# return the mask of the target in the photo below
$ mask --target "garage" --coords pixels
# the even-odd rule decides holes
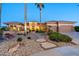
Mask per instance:
[[[48,28],[54,32],[58,31],[57,30],[57,26],[59,31],[60,32],[73,32],[74,30],[74,26],[75,22],[69,21],[51,21],[47,22],[47,24]],[[57,24],[57,22],[58,22],[58,23]]]

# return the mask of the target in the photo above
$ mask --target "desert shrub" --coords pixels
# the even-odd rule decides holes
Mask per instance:
[[[63,34],[60,39],[60,41],[65,42],[71,42],[72,40],[72,38],[67,35],[65,35]]]
[[[60,42],[58,41],[63,42],[71,42],[72,40],[72,38],[66,35],[55,32],[54,32],[50,34],[49,37],[50,40]]]
[[[79,26],[75,26],[74,28],[76,32],[79,32]]]
[[[11,39],[15,37],[14,35],[9,33],[5,33],[5,37],[9,39]]]
[[[25,35],[22,33],[17,33],[17,35]]]
[[[23,40],[20,36],[17,40],[17,42],[21,42]]]
[[[31,39],[31,37],[27,37],[27,39]]]
[[[40,30],[36,29],[36,33],[38,33],[38,31]]]
[[[3,31],[1,29],[0,31],[0,35],[3,35]]]
[[[44,33],[46,32],[41,30],[39,31],[37,32],[39,33]]]
[[[52,34],[53,31],[52,30],[48,30],[47,34],[49,35]]]

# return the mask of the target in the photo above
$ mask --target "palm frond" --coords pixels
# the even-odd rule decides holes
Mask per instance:
[[[36,6],[38,3],[35,3]]]
[[[37,8],[41,9],[44,8],[44,4],[42,3],[36,3],[34,4],[38,7]]]
[[[44,8],[44,4],[42,4],[43,9]]]

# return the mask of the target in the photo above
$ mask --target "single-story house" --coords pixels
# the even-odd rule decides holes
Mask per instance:
[[[47,25],[52,31],[56,32],[57,30],[57,26],[58,26],[59,33],[60,32],[73,32],[74,30],[74,24],[77,22],[67,21],[49,21],[48,23],[47,21]],[[59,25],[57,25],[57,24],[58,24]]]
[[[41,30],[46,31],[48,30],[46,29],[49,29],[55,32],[57,31],[57,26],[60,33],[61,32],[70,32],[74,31],[74,26],[75,22],[69,21],[49,21],[44,23],[34,22],[28,22],[26,23],[27,27],[27,30],[36,31],[38,30],[39,32],[41,26]],[[16,22],[7,22],[3,24],[6,24],[9,29],[9,30],[14,31],[24,31],[24,23]]]

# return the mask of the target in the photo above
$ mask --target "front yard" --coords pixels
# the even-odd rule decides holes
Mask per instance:
[[[25,36],[21,35],[15,35],[15,37],[11,39],[9,39],[1,43],[0,44],[0,55],[11,56],[17,56],[15,55],[20,56],[24,56],[31,55],[35,53],[39,53],[39,52],[48,50],[60,47],[69,46],[73,46],[74,44],[70,42],[58,42],[49,40],[48,35],[45,33],[38,33],[33,32],[29,33],[29,34]],[[22,46],[18,46],[20,47],[15,49],[17,50],[13,52],[9,52],[9,48],[11,51],[13,45],[14,46],[15,45],[14,49],[16,47],[17,43],[17,38],[20,37],[24,40],[22,41],[23,45]],[[27,37],[32,37],[29,39],[27,39]]]

